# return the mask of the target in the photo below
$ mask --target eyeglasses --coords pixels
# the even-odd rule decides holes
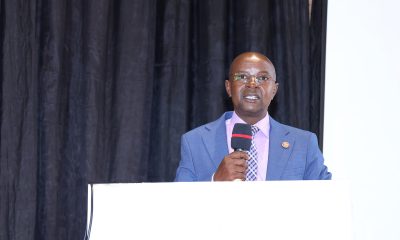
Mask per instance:
[[[239,82],[243,84],[247,84],[250,83],[251,80],[254,76],[255,82],[258,86],[259,85],[269,82],[273,82],[274,80],[270,75],[265,73],[258,75],[252,75],[245,73],[234,73],[233,76],[233,81],[235,82]]]

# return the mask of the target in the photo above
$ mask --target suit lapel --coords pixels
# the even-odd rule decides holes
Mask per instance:
[[[266,180],[279,180],[286,166],[294,145],[294,139],[289,136],[289,131],[285,128],[279,123],[274,120],[270,116],[270,125],[269,148],[268,163]],[[283,142],[289,142],[289,147],[285,149],[282,145]]]
[[[202,136],[202,140],[213,163],[216,170],[221,162],[225,156],[229,154],[228,149],[226,135],[226,127],[225,120],[232,116],[232,112],[227,112],[216,121],[212,123],[205,125],[205,132]]]

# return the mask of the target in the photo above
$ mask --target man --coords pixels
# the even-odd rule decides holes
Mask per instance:
[[[199,127],[183,135],[181,141],[181,160],[178,167],[175,181],[198,181],[267,180],[282,180],[331,179],[331,175],[324,164],[324,160],[318,145],[316,137],[313,133],[281,124],[270,117],[268,113],[268,108],[278,89],[275,70],[271,61],[264,55],[254,52],[246,52],[236,57],[230,66],[229,79],[225,81],[226,90],[234,105],[234,112],[226,112],[218,120]],[[230,145],[232,130],[235,123],[246,123],[252,125],[253,134],[251,147],[249,152],[234,151]]]

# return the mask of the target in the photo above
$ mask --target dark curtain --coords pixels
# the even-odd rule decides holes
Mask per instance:
[[[180,156],[180,136],[190,129],[218,118],[224,111],[232,109],[224,88],[229,64],[236,55],[245,51],[258,51],[267,55],[274,62],[280,87],[270,112],[278,121],[315,132],[322,141],[326,18],[326,1],[314,0],[310,19],[307,0],[259,0],[225,1],[207,0],[190,1],[168,0],[85,1],[77,0],[0,0],[0,79],[0,119],[1,123],[0,134],[0,239],[28,240],[33,239],[83,239],[86,224],[87,182],[143,182],[172,181]]]

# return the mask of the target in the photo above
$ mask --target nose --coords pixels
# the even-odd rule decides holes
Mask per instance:
[[[251,75],[249,80],[246,85],[250,87],[257,87],[258,85],[256,77],[257,76]]]

